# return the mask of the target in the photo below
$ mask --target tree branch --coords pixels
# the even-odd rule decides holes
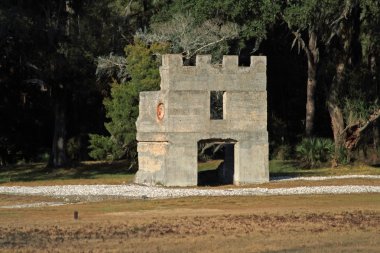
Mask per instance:
[[[376,111],[370,116],[368,121],[362,126],[361,127],[359,123],[350,125],[346,127],[342,133],[343,134],[341,135],[346,134],[346,136],[345,145],[347,149],[352,150],[356,148],[361,140],[363,135],[365,135],[367,131],[370,126],[376,123],[376,121],[380,119],[380,109],[379,109]]]
[[[301,45],[303,47],[301,47],[305,52],[307,57],[310,62],[314,62],[311,60],[313,59],[312,54],[306,45],[305,41],[302,38],[300,33],[298,32],[300,31],[292,31],[292,33],[295,37],[295,41],[298,41]],[[294,46],[294,42],[293,44],[292,48]],[[300,46],[299,47],[300,49]]]
[[[190,58],[196,54],[198,52],[207,47],[214,45],[223,41],[229,38],[227,37],[222,37],[222,38],[216,41],[211,42],[205,45],[204,45],[197,49],[192,53],[188,56],[185,58]]]

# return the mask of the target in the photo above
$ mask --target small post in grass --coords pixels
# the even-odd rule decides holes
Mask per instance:
[[[74,219],[77,220],[78,220],[79,216],[79,215],[78,211],[74,211]]]

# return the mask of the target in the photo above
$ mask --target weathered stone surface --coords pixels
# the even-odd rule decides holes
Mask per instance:
[[[226,159],[220,174],[225,177],[222,181],[229,181],[232,176],[234,184],[244,184],[265,182],[269,180],[268,164],[267,104],[266,81],[266,57],[260,56],[252,56],[250,67],[239,67],[237,56],[224,56],[222,65],[211,65],[211,55],[199,55],[196,59],[196,66],[183,66],[182,55],[163,55],[162,65],[160,69],[161,79],[161,90],[154,92],[140,92],[139,116],[136,123],[139,159],[139,169],[134,182],[145,184],[160,184],[168,186],[190,186],[197,185],[197,141],[210,139],[225,140],[233,140],[233,144],[226,145]],[[210,119],[210,91],[223,91],[223,119],[214,120]]]

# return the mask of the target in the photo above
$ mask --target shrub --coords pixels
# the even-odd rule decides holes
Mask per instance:
[[[104,100],[104,104],[106,111],[106,117],[110,120],[105,126],[110,135],[104,136],[93,134],[89,134],[90,150],[89,156],[97,160],[116,160],[124,158],[135,161],[137,156],[136,145],[136,127],[135,123],[139,112],[139,91],[146,91],[159,90],[160,80],[159,69],[160,59],[153,56],[157,54],[165,53],[168,49],[166,44],[154,43],[147,45],[136,39],[135,43],[126,47],[126,59],[122,61],[127,65],[122,67],[123,73],[127,70],[128,76],[119,81],[121,82],[114,81],[111,87],[111,96]],[[98,73],[106,70],[101,70],[102,66],[98,66]],[[128,80],[123,83],[122,80]]]
[[[298,157],[301,161],[304,167],[308,168],[317,167],[321,165],[321,164],[330,160],[334,151],[334,144],[332,140],[323,138],[304,138],[296,147],[296,152]]]
[[[337,157],[336,157],[338,164],[345,165],[349,164],[351,161],[350,157],[349,152],[346,148],[342,147],[341,147],[336,151],[338,151],[337,153]]]
[[[123,154],[122,152],[118,152],[123,149],[116,144],[118,143],[115,143],[114,139],[107,136],[103,136],[94,134],[90,134],[90,145],[89,147],[91,150],[89,154],[93,159],[98,160],[115,160],[120,158]],[[114,147],[119,147],[117,148]]]
[[[71,160],[79,160],[80,155],[81,147],[80,139],[75,137],[71,138],[67,141],[67,153]]]
[[[287,160],[291,158],[292,156],[292,147],[289,145],[284,144],[275,148],[272,154],[272,159],[281,160]]]

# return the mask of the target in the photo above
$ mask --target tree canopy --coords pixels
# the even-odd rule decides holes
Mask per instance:
[[[39,1],[25,0],[3,0],[0,4],[0,164],[45,160],[52,167],[65,166],[74,160],[95,159],[116,159],[127,158],[133,166],[136,157],[135,142],[135,121],[138,115],[138,92],[159,89],[159,75],[160,55],[164,53],[181,53],[186,61],[192,63],[196,54],[211,54],[216,62],[225,54],[237,54],[241,65],[249,64],[250,55],[268,55],[268,126],[272,158],[285,146],[296,152],[295,146],[305,138],[329,138],[334,140],[334,161],[360,159],[369,160],[353,153],[355,149],[371,150],[379,160],[379,126],[378,117],[380,90],[379,62],[380,58],[380,2],[376,0],[279,0],[239,0],[64,0]]]

